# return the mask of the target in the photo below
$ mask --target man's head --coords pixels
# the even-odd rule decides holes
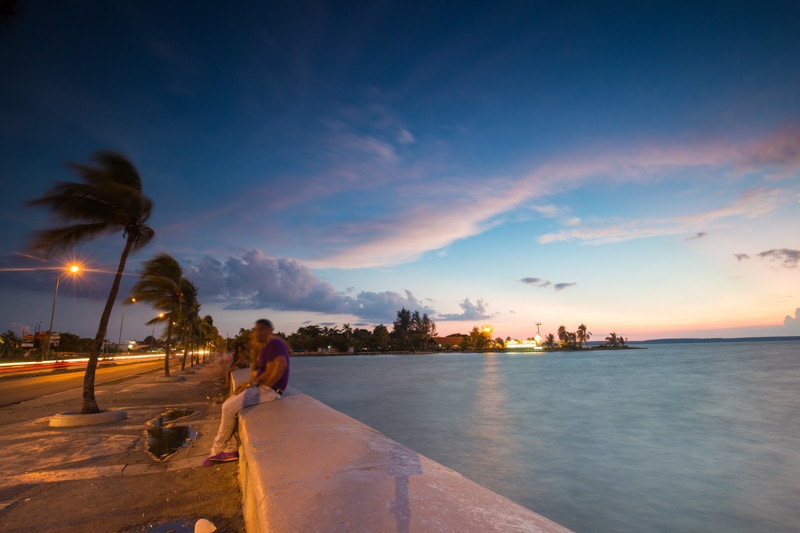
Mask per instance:
[[[255,323],[254,328],[254,332],[258,340],[263,343],[267,341],[272,334],[274,329],[272,324],[269,320],[265,319],[258,319]]]

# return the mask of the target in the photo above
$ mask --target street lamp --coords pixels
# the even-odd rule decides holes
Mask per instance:
[[[60,279],[61,279],[61,274],[59,274],[56,279],[54,295],[49,329],[48,331],[47,342],[44,360],[49,359],[53,325]],[[80,269],[79,265],[73,264],[68,269],[68,273],[76,274]]]
[[[124,318],[125,305],[129,302],[132,303],[136,303],[136,299],[132,297],[128,300],[127,298],[124,302],[123,300],[120,326],[119,335],[117,346],[117,352],[121,351],[120,349]]]
[[[153,351],[154,347],[155,338],[154,337],[154,330],[156,322],[154,318],[154,320],[152,325],[151,340],[151,351]],[[159,319],[163,319],[164,315],[164,313],[159,313],[158,317]]]

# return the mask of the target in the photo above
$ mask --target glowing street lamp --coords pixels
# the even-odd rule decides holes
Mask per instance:
[[[62,275],[60,273],[56,279],[54,295],[49,329],[48,331],[47,342],[44,359],[49,359],[53,325],[60,280]],[[67,271],[72,274],[76,274],[80,271],[80,267],[76,264],[72,264]]]
[[[151,339],[151,351],[153,351],[154,347],[155,338],[154,337],[154,330],[156,322],[154,319],[152,326]],[[164,315],[164,313],[159,313],[158,317],[159,319],[163,319]]]
[[[136,299],[132,297],[123,301],[122,308],[120,327],[118,340],[117,347],[117,351],[120,351],[122,333],[123,329],[124,316],[125,306],[128,303],[136,303]]]

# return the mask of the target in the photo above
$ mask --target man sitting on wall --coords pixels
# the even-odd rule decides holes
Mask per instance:
[[[258,357],[255,374],[251,374],[251,379],[236,389],[231,397],[222,404],[222,412],[219,429],[211,449],[210,456],[204,461],[203,466],[210,466],[214,463],[233,461],[238,460],[238,438],[234,438],[238,413],[245,407],[279,399],[288,384],[289,374],[289,352],[286,343],[279,337],[273,335],[274,327],[268,319],[260,319],[255,322],[254,333],[256,338],[263,346]]]

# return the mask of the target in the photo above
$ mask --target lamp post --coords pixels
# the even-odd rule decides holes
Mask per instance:
[[[59,285],[61,277],[60,273],[56,279],[54,295],[49,328],[47,338],[47,342],[44,359],[49,359],[53,325],[58,293]],[[77,273],[80,269],[79,265],[72,264],[67,271],[73,274]]]
[[[128,300],[123,301],[122,308],[120,327],[118,340],[117,347],[117,351],[120,352],[121,339],[122,335],[124,318],[125,305],[130,302],[131,303],[136,303],[136,299],[132,297]]]
[[[154,347],[155,338],[154,337],[154,330],[156,322],[154,319],[152,326],[151,339],[151,351],[153,351]],[[158,318],[162,319],[164,315],[163,313],[159,313]]]

